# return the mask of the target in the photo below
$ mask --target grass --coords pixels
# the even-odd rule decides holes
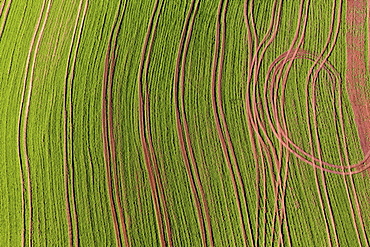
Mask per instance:
[[[266,110],[274,111],[270,99],[264,109],[264,84],[270,65],[292,46],[299,18],[302,22],[294,46],[310,53],[305,58],[292,61],[285,90],[285,115],[279,115],[279,121],[286,121],[288,136],[302,149],[338,166],[348,156],[350,165],[360,161],[363,157],[346,83],[347,53],[346,34],[349,28],[346,19],[347,3],[339,0],[302,1],[256,0],[247,7],[247,21],[243,15],[244,1],[95,1],[85,0],[77,1],[39,0],[28,3],[6,0],[0,19],[0,71],[0,112],[4,113],[0,121],[0,221],[3,225],[0,235],[0,246],[112,246],[116,245],[141,246],[279,246],[347,246],[366,245],[369,222],[368,211],[367,172],[348,176],[323,172],[298,158],[281,144],[269,125]],[[331,45],[336,44],[327,60],[340,75],[343,95],[333,94],[329,74],[323,71],[319,72],[316,87],[317,127],[314,120],[311,85],[308,91],[310,112],[306,115],[306,76],[314,62],[308,56],[316,58],[324,48],[330,29],[333,6],[335,7],[334,30],[341,10],[338,34],[333,32],[328,47],[322,53],[327,56]],[[251,6],[259,44],[269,30],[271,18],[275,17],[276,37],[269,33],[254,61],[255,39],[250,40],[245,20],[251,25]],[[332,102],[338,99],[342,100],[345,134],[341,134],[338,105]],[[248,80],[249,71],[259,60],[261,69],[252,71],[256,77]],[[306,7],[308,10],[303,42],[299,44],[303,31]],[[282,96],[280,79],[277,94],[278,101]],[[149,25],[155,4],[153,26]],[[321,148],[316,146],[316,132]],[[284,68],[290,67],[288,59]],[[333,118],[333,106],[337,115]]]

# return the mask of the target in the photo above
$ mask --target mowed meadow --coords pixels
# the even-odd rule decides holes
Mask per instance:
[[[370,93],[369,89],[370,49],[370,2],[363,0],[186,0],[76,0],[1,0],[0,5],[0,186],[0,246],[269,246],[369,246],[370,218],[369,166],[370,162]]]

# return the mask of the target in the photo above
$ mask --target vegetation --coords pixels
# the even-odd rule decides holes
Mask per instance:
[[[0,112],[4,113],[0,121],[0,223],[0,246],[340,246],[370,246],[367,233],[370,226],[368,180],[370,131],[369,123],[369,20],[370,6],[365,1],[321,0],[286,1],[282,0],[187,0],[105,1],[37,0],[33,1],[3,0],[0,4]]]

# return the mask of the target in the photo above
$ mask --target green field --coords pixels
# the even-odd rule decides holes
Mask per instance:
[[[352,169],[347,168],[367,157],[361,142],[366,137],[358,129],[348,88],[349,36],[352,32],[366,39],[362,48],[366,71],[357,77],[366,82],[369,77],[368,36],[370,5],[362,11],[350,12],[353,1],[331,0],[234,0],[204,1],[156,0],[131,1],[127,0],[36,0],[32,1],[4,0],[0,2],[0,156],[0,246],[175,246],[369,246],[368,233],[370,229],[370,194],[367,188],[370,176],[365,163]],[[353,24],[348,14],[367,16],[365,23]],[[325,166],[325,161],[338,167]]]

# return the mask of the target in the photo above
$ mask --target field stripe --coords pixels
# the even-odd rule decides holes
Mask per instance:
[[[74,179],[73,156],[73,111],[72,92],[76,59],[79,47],[82,30],[88,6],[88,1],[86,1],[81,17],[81,13],[83,2],[83,0],[81,0],[79,6],[72,37],[69,52],[68,61],[66,65],[66,70],[64,90],[63,112],[64,120],[63,129],[64,127],[64,145],[63,150],[64,156],[63,160],[64,166],[65,199],[66,209],[66,215],[68,227],[68,232],[69,246],[79,246],[79,240],[78,219],[76,207],[74,188]],[[70,201],[72,201],[73,221],[72,219]],[[77,33],[77,28],[81,18],[81,24]],[[73,53],[73,59],[71,56]],[[76,39],[76,34],[77,34],[77,40]]]
[[[247,241],[246,231],[244,223],[242,204],[247,208],[247,202],[246,202],[244,186],[240,172],[240,171],[228,128],[225,115],[223,110],[222,95],[222,78],[224,58],[225,54],[226,32],[226,14],[228,5],[228,1],[221,0],[218,7],[215,37],[215,44],[213,61],[211,91],[212,105],[216,127],[218,135],[231,178],[232,183],[239,216],[240,224],[244,246],[247,246]],[[251,244],[253,245],[253,235],[248,210],[245,208],[248,227]],[[240,199],[238,187],[242,196]],[[236,174],[237,180],[235,177],[234,170]]]
[[[104,73],[102,87],[102,118],[101,116],[102,124],[102,133],[104,152],[103,151],[106,171],[106,178],[108,194],[110,205],[114,230],[115,230],[116,244],[118,246],[122,246],[119,227],[118,218],[115,206],[115,199],[113,189],[113,181],[111,171],[111,160],[109,142],[110,144],[109,135],[108,117],[107,108],[108,102],[107,98],[108,90],[108,81],[110,77],[110,67],[112,66],[111,55],[111,49],[115,26],[116,24],[118,14],[119,15],[121,4],[121,0],[118,6],[115,20],[116,20],[113,24],[108,43],[108,46],[106,54],[104,69]]]
[[[363,220],[363,218],[355,186],[352,174],[349,174],[349,178],[351,186],[351,189],[355,200],[357,215],[360,222],[361,227],[366,247],[367,246],[369,246],[368,238],[366,232]],[[340,99],[338,104],[339,110],[339,119],[341,127],[342,136],[343,142],[343,144],[346,150],[344,153],[345,155],[345,163],[350,164],[349,156],[348,151],[347,139],[345,133],[345,129],[343,113],[342,104],[341,98]],[[355,229],[357,234],[358,235],[358,231],[351,199],[348,191],[346,178],[343,174],[343,179],[345,184],[347,193],[347,197],[349,201],[351,209],[351,212]],[[368,31],[370,31],[370,1],[367,1],[367,19]],[[367,60],[369,67],[370,55],[369,55],[368,55]],[[368,48],[370,48],[370,44],[369,40],[367,40],[368,44]],[[358,236],[358,240],[361,246],[361,242]],[[339,97],[341,97],[342,92],[341,94],[340,92]],[[370,34],[368,32],[368,39]],[[368,54],[369,54],[370,54],[370,52],[368,49]],[[339,86],[340,91],[341,92],[341,86],[340,88]]]
[[[139,69],[138,74],[139,113],[140,137],[141,139],[143,152],[148,173],[152,196],[153,204],[155,211],[160,242],[161,246],[172,246],[172,234],[165,196],[162,182],[152,140],[150,125],[150,108],[148,86],[146,81],[154,39],[161,11],[164,3],[162,1],[159,7],[159,1],[155,1],[152,13],[149,21],[146,35],[143,44]],[[164,229],[166,229],[167,242],[165,236]],[[164,219],[164,225],[163,223],[162,216]]]
[[[108,137],[110,154],[113,172],[114,194],[118,211],[119,219],[120,223],[121,235],[123,235],[125,246],[130,246],[127,230],[126,222],[124,211],[119,193],[119,184],[117,164],[116,157],[116,149],[114,133],[113,112],[113,96],[112,87],[115,70],[117,51],[117,41],[119,33],[120,27],[122,23],[125,12],[126,6],[126,0],[121,10],[122,3],[120,0],[119,16],[116,21],[112,29],[112,34],[110,42],[111,47],[109,56],[110,56],[109,75],[106,82],[107,84],[107,105],[108,109],[107,114]],[[124,185],[122,185],[124,197],[125,199],[125,192]]]
[[[130,246],[129,238],[128,236],[125,215],[121,200],[119,193],[119,183],[116,156],[116,152],[114,132],[113,113],[113,93],[112,89],[115,70],[117,51],[117,41],[121,24],[125,13],[126,5],[126,1],[123,5],[121,0],[117,9],[115,21],[112,26],[107,50],[106,54],[104,75],[102,89],[102,130],[104,149],[104,158],[106,166],[106,174],[107,186],[111,209],[112,218],[116,236],[116,243],[118,246],[122,246],[121,236],[123,239],[125,246]],[[125,196],[125,190],[123,189],[124,198]]]
[[[280,133],[278,132],[282,130],[279,122],[277,120],[277,129],[272,123],[272,117],[267,105],[268,104],[264,104],[265,111],[271,130],[277,139],[285,146],[287,150],[293,154],[298,158],[314,167],[324,171],[336,174],[348,175],[352,174],[356,174],[362,172],[367,169],[370,165],[367,163],[370,157],[370,153],[365,155],[364,159],[356,164],[346,166],[345,170],[343,166],[331,164],[320,159],[306,152],[301,148],[294,143],[292,141],[287,135],[284,131]],[[333,75],[336,79],[336,81],[340,81],[340,76],[333,66],[327,62],[327,58],[326,58],[319,67],[318,71],[316,72],[314,78],[317,78],[318,73],[322,68],[323,66],[327,66],[330,70],[326,69],[329,73],[333,73]],[[290,59],[300,58],[309,59],[315,61],[318,59],[316,58],[311,58],[307,57],[307,54],[312,55],[305,51],[299,50],[298,53],[298,57],[294,57]],[[278,60],[282,58],[278,57],[270,67],[268,73],[271,73]],[[271,95],[271,100],[275,102],[273,102],[274,107],[276,107],[276,95]],[[278,119],[277,110],[273,110],[274,119]],[[339,169],[339,171],[326,168],[323,167],[323,165],[333,167],[331,168]],[[332,45],[326,57],[328,57],[333,49],[334,45]],[[345,171],[354,168],[358,169],[354,171]],[[258,119],[258,124],[262,125],[261,119]],[[315,162],[320,162],[320,165],[315,164]],[[272,88],[276,82],[273,82]],[[269,83],[267,79],[265,83]],[[269,87],[265,85],[266,88],[270,88]],[[264,95],[267,95],[266,91]],[[261,129],[263,132],[265,130]]]
[[[174,76],[174,84],[173,88],[175,112],[176,122],[179,142],[189,181],[192,192],[194,202],[198,215],[198,222],[203,246],[207,246],[207,234],[208,236],[208,241],[210,246],[214,246],[211,222],[209,212],[208,205],[205,196],[204,190],[202,186],[194,154],[191,143],[190,136],[185,113],[184,100],[185,67],[187,53],[191,37],[193,27],[200,2],[193,0],[189,9],[184,24],[179,45]]]
[[[282,230],[283,232],[282,225],[285,221],[285,231],[286,231],[289,244],[291,247],[291,241],[290,237],[289,228],[286,217],[285,200],[285,192],[288,174],[289,151],[286,155],[285,162],[285,176],[281,185],[281,166],[283,155],[283,147],[281,143],[279,143],[279,157],[277,173],[278,175],[277,186],[279,186],[280,194],[281,208],[282,209],[278,210],[278,202],[279,198],[277,195],[275,198],[274,214],[272,224],[274,227],[276,217],[279,217],[280,231],[280,236],[278,244],[279,245],[284,243],[282,235],[283,235]],[[299,8],[297,26],[295,34],[289,48],[286,56],[283,63],[286,63],[290,53],[292,52],[295,46],[301,46],[302,43],[307,23],[309,2],[308,0],[305,7],[305,0],[302,0]],[[283,92],[288,75],[292,65],[292,62],[290,62],[287,69],[284,74],[282,89]],[[281,116],[283,123],[283,129],[288,132],[285,116],[283,108],[282,111],[278,114]],[[279,79],[282,75],[283,70],[280,70],[278,76]],[[300,31],[303,28],[301,36],[297,44],[296,44],[299,37]],[[281,102],[285,102],[284,101],[284,93],[281,97]],[[303,24],[302,23],[302,19],[304,15]],[[282,103],[281,104],[282,109],[284,104]],[[301,28],[302,24],[304,26]],[[278,212],[280,215],[278,216]]]
[[[152,168],[155,176],[156,185],[158,190],[162,214],[165,222],[166,235],[167,239],[167,246],[173,246],[172,237],[172,233],[170,221],[168,213],[167,201],[166,201],[164,189],[156,156],[153,143],[153,139],[151,134],[150,111],[150,104],[148,83],[146,82],[144,86],[145,101],[144,110],[146,138],[148,145]],[[147,49],[147,55],[143,71],[144,76],[145,80],[149,72],[148,72],[150,61],[158,24],[161,13],[164,6],[164,2],[161,2],[161,5],[159,6],[157,11],[158,13],[156,17],[154,26],[150,35],[151,35]]]
[[[5,1],[1,4],[0,11],[0,18],[1,22],[0,31],[0,39],[1,41],[2,37],[5,27],[9,12],[11,7],[12,1],[13,0],[8,0],[10,1]],[[5,12],[3,14],[5,3],[7,3],[5,8]]]
[[[253,129],[252,124],[252,116],[249,97],[247,99],[245,104],[244,113],[247,119],[247,124],[249,135],[249,140],[251,145],[253,157],[255,164],[256,181],[255,184],[256,190],[255,230],[256,228],[255,235],[254,245],[258,247],[259,235],[259,226],[260,200],[260,178],[261,174],[260,169],[264,174],[264,162],[261,162],[262,169],[260,166],[260,157],[258,154],[257,145],[256,134]],[[253,12],[253,1],[245,0],[243,8],[243,13],[244,23],[247,30],[248,57],[247,64],[247,81],[248,83],[252,72],[252,64],[254,49],[257,49],[257,36],[255,28]],[[246,95],[249,95],[249,85],[247,85],[247,91]],[[264,182],[264,191],[266,191],[266,185]],[[262,181],[267,181],[264,177]],[[265,234],[261,237],[265,238]],[[263,207],[264,209],[267,207]],[[265,240],[262,241],[265,242]]]
[[[146,138],[148,143],[150,156],[155,176],[156,181],[156,185],[159,191],[160,203],[165,224],[166,229],[167,243],[168,246],[173,246],[172,237],[172,233],[168,211],[167,202],[165,196],[164,189],[162,181],[154,148],[152,134],[151,136],[150,109],[150,105],[148,83],[146,83],[144,89],[145,87],[145,103],[144,110],[145,114]],[[161,5],[157,8],[159,8],[159,12],[155,21],[154,27],[152,31],[148,49],[147,53],[147,57],[145,63],[143,73],[147,78],[150,61],[150,56],[151,56],[157,29],[159,18],[162,12],[162,8],[164,7],[164,2],[161,2]]]
[[[33,230],[33,208],[32,193],[31,170],[29,159],[27,140],[28,119],[29,113],[32,90],[35,64],[44,29],[49,15],[52,1],[49,1],[45,11],[46,0],[44,1],[34,30],[33,36],[31,40],[26,62],[23,83],[23,88],[21,97],[21,101],[19,113],[17,138],[18,140],[18,153],[21,169],[23,172],[23,163],[26,171],[27,180],[28,202],[28,212],[29,216],[28,223],[28,245],[33,246],[32,238]],[[25,246],[26,236],[25,229],[22,230],[22,246]],[[26,212],[24,204],[22,207],[22,212]],[[24,203],[24,196],[22,194],[22,203]]]
[[[273,190],[275,198],[278,196],[278,191],[274,169],[274,165],[279,162],[274,146],[266,133],[265,127],[260,118],[261,118],[260,114],[261,108],[257,103],[257,88],[259,72],[265,54],[268,48],[275,39],[278,30],[281,17],[282,1],[274,1],[273,5],[271,8],[271,18],[269,27],[261,41],[258,44],[255,50],[251,64],[252,67],[248,76],[248,91],[246,97],[251,97],[252,108],[248,102],[247,107],[251,107],[252,123],[255,132],[257,133],[259,145],[262,146],[265,153],[269,170],[271,183],[273,186]],[[266,212],[264,212],[264,231],[263,236],[266,236]],[[264,207],[266,211],[267,204],[266,190],[265,192],[264,201]],[[275,229],[272,225],[271,232],[271,241],[272,241]],[[261,128],[266,139],[264,140],[259,132]],[[265,191],[266,189],[266,175],[264,175]],[[258,122],[261,127],[256,127]],[[250,94],[250,87],[252,87],[252,91]],[[266,240],[264,240],[265,244]]]

